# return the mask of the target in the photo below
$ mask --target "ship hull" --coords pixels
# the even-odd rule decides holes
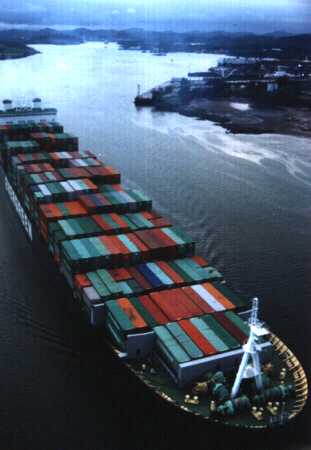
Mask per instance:
[[[150,390],[177,411],[189,414],[200,420],[206,420],[216,425],[235,428],[259,430],[284,425],[297,416],[304,407],[308,394],[308,385],[305,373],[301,365],[295,356],[277,336],[271,333],[271,340],[274,350],[272,360],[274,364],[287,367],[289,378],[285,381],[294,383],[295,389],[295,395],[286,406],[287,413],[278,420],[266,410],[263,418],[259,422],[254,415],[243,414],[238,418],[224,418],[212,413],[210,407],[210,399],[204,395],[200,396],[198,404],[192,403],[193,395],[190,388],[186,387],[182,389],[175,385],[160,365],[150,365],[148,360],[131,361],[126,358],[126,354],[121,352],[112,344],[108,334],[101,338],[108,352],[120,362],[120,369],[124,369],[126,376],[126,371],[130,371],[144,388]],[[46,245],[37,231],[36,226],[28,216],[17,194],[5,173],[1,167],[1,180],[7,200],[14,209],[25,234],[25,238],[29,240],[35,251],[37,250],[41,258],[46,252]],[[72,297],[76,309],[80,311],[86,321],[90,319],[82,302]],[[185,399],[188,394],[190,398],[190,402]],[[49,263],[53,264],[52,256]],[[99,335],[103,336],[102,329]]]

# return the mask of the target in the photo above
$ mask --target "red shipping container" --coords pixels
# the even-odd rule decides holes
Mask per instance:
[[[192,259],[198,264],[202,267],[207,267],[209,265],[206,259],[200,256],[193,256]]]
[[[203,283],[203,287],[220,303],[227,309],[235,309],[235,305],[233,304],[219,291],[210,283],[206,282],[207,283]]]
[[[131,322],[135,327],[136,328],[148,328],[147,324],[144,320],[130,301],[126,298],[122,298],[117,300],[116,301],[119,306],[127,316]]]
[[[143,295],[145,296],[140,296],[138,297],[141,303],[157,322],[161,325],[168,323],[169,321],[168,317],[163,313],[151,299],[149,295]]]
[[[199,316],[203,314],[203,312],[201,308],[194,302],[192,300],[189,296],[186,295],[182,288],[175,288],[177,289],[172,289],[169,291],[170,297],[174,298],[174,295],[176,298],[176,302],[179,302],[184,305],[184,307],[188,310],[191,315],[191,317]]]
[[[162,291],[160,292],[154,292],[150,293],[150,297],[154,302],[164,313],[170,320],[174,321],[186,318],[189,318],[193,316],[183,304],[179,302],[177,298],[170,295],[170,291]]]
[[[131,253],[129,249],[116,237],[118,236],[109,236],[109,240],[111,240],[111,241],[123,256],[128,257]]]
[[[85,274],[78,274],[76,275],[75,276],[75,284],[79,289],[83,289],[84,287],[88,287],[92,285],[91,281],[89,280]]]
[[[151,234],[158,236],[161,241],[165,243],[165,246],[172,246],[176,247],[177,245],[177,243],[172,239],[164,233],[160,230],[162,229],[153,229],[149,231],[153,233]]]
[[[200,308],[203,312],[208,314],[214,312],[214,311],[198,294],[190,287],[182,287],[183,290],[189,297],[192,301],[194,303]]]
[[[159,241],[149,234],[147,230],[141,230],[134,233],[133,233],[138,239],[150,249],[152,250],[156,250],[160,248]]]
[[[121,216],[115,213],[111,213],[110,216],[113,220],[115,222],[119,225],[121,229],[128,229],[129,231],[129,225],[123,220]]]
[[[112,269],[108,270],[109,273],[115,281],[124,281],[133,278],[129,271],[123,268],[115,268],[117,269]]]
[[[115,245],[114,241],[113,243],[111,237],[105,236],[99,236],[99,238],[112,255],[118,256],[121,253],[119,247]]]
[[[171,222],[164,218],[155,218],[150,220],[153,224],[153,225],[160,228],[165,227],[169,227],[171,226]]]
[[[235,338],[241,343],[245,343],[247,341],[248,337],[245,333],[243,333],[241,329],[237,327],[234,323],[225,316],[223,312],[218,312],[214,313],[213,317],[215,317],[220,324]]]
[[[128,235],[128,236],[133,243],[144,253],[147,253],[147,255],[150,251],[149,247],[147,246],[136,237],[135,233],[132,233]]]
[[[185,282],[183,278],[169,266],[169,264],[164,261],[156,261],[157,265],[175,282],[173,283],[183,283]]]
[[[95,221],[102,229],[108,233],[110,233],[114,230],[111,225],[106,222],[100,215],[95,215],[91,216]]]
[[[205,355],[211,355],[217,353],[217,351],[212,345],[200,332],[189,320],[182,320],[178,323],[182,328]]]

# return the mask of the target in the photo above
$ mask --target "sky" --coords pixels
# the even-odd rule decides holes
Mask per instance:
[[[6,24],[45,26],[57,25],[62,26],[90,26],[106,28],[118,28],[141,27],[154,30],[168,30],[183,31],[196,30],[213,31],[217,30],[267,32],[279,30],[295,33],[311,32],[311,0],[1,0],[0,21]]]

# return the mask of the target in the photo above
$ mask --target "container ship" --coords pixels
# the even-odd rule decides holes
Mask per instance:
[[[301,412],[308,397],[308,384],[304,370],[292,351],[258,318],[259,299],[247,299],[232,290],[218,270],[208,264],[204,258],[195,254],[195,243],[181,230],[153,209],[151,200],[138,190],[123,188],[119,171],[99,160],[91,151],[79,151],[78,137],[64,132],[62,125],[57,122],[57,109],[43,108],[38,97],[30,108],[15,108],[10,100],[5,100],[0,115],[1,172],[7,196],[31,244],[43,247],[47,256],[56,264],[71,288],[74,301],[124,366],[124,377],[131,371],[147,387],[174,407],[212,422],[228,426],[253,429],[273,427],[287,423]]]

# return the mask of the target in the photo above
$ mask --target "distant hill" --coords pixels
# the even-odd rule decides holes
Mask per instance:
[[[277,38],[282,37],[292,36],[294,34],[285,31],[279,30],[276,31],[263,34],[269,37],[273,37]]]
[[[18,29],[0,30],[0,44],[21,44],[25,45],[38,44],[57,44],[61,45],[72,44],[78,44],[91,41],[104,41],[115,42],[125,49],[139,48],[143,50],[170,52],[186,51],[193,52],[205,52],[224,53],[239,56],[279,56],[291,58],[296,57],[311,56],[311,34],[294,35],[281,31],[259,35],[251,33],[235,33],[219,31],[203,32],[194,31],[181,33],[168,31],[164,32],[148,31],[138,28],[122,30],[94,30],[86,28],[77,28],[73,30],[56,30],[52,28],[46,28],[39,30],[24,30]]]

